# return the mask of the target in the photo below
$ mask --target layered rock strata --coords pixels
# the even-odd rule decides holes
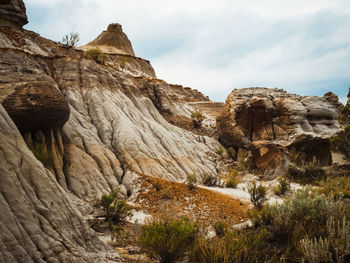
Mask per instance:
[[[0,105],[0,220],[0,262],[58,262],[107,262],[107,260],[96,255],[108,249],[102,244],[84,221],[67,194],[59,184],[53,174],[42,165],[28,148],[20,133],[2,106]]]
[[[79,48],[86,50],[93,48],[97,48],[101,49],[101,51],[105,53],[120,54],[135,56],[131,43],[127,36],[123,31],[121,25],[117,23],[109,25],[107,29],[100,34],[96,39]]]
[[[300,96],[288,93],[279,89],[255,88],[248,88],[240,90],[234,90],[228,97],[221,115],[217,119],[218,127],[220,135],[220,139],[227,147],[234,147],[236,150],[243,149],[249,150],[254,163],[257,167],[268,168],[274,168],[282,163],[288,150],[294,148],[301,153],[305,153],[308,161],[316,160],[323,165],[328,165],[332,163],[329,144],[329,137],[339,130],[338,115],[339,111],[335,104],[334,95],[330,101],[329,96],[322,98],[311,96]]]
[[[13,26],[21,28],[24,25],[28,23],[25,6],[22,0],[0,0],[0,25],[3,26]]]
[[[112,67],[97,63],[85,57],[83,52],[74,49],[68,50],[61,45],[45,39],[32,32],[17,29],[1,28],[0,41],[0,66],[1,70],[0,97],[9,112],[31,115],[30,106],[42,113],[31,122],[21,125],[26,119],[17,122],[29,146],[33,148],[40,147],[43,154],[47,153],[52,160],[48,168],[52,170],[61,186],[81,198],[92,199],[119,186],[123,194],[127,193],[124,183],[133,172],[155,176],[170,180],[184,180],[188,174],[195,174],[202,177],[208,174],[217,174],[216,162],[206,155],[214,152],[221,146],[216,140],[203,136],[196,135],[171,125],[162,117],[154,102],[143,94],[135,83],[135,75],[118,67]],[[205,97],[198,92],[185,89],[189,96]],[[170,85],[165,84],[169,91],[177,90]],[[33,90],[35,96],[27,96],[29,90]],[[64,123],[69,112],[70,114],[68,121]],[[48,118],[42,122],[39,117]],[[165,90],[161,96],[167,95]],[[16,122],[16,114],[12,117]],[[151,83],[150,79],[142,77]],[[62,131],[59,128],[64,124]],[[171,99],[168,103],[171,107]]]

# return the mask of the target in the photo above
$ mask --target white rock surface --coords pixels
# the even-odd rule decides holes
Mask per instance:
[[[1,105],[0,106],[0,228],[0,262],[58,262],[101,262],[105,260],[97,253],[106,251],[106,246],[99,242],[94,234],[83,220],[79,212],[70,201],[68,195],[58,183],[52,173],[43,166],[34,156],[27,146],[18,130]]]

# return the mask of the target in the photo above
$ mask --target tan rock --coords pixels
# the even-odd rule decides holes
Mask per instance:
[[[58,183],[54,175],[39,162],[28,148],[17,128],[0,104],[0,224],[0,262],[103,262],[107,262],[100,253],[107,250],[106,246],[102,244],[84,221],[80,214],[71,202],[69,196]]]
[[[242,147],[251,151],[256,166],[270,168],[283,163],[283,152],[287,153],[288,149],[295,148],[301,152],[305,152],[308,160],[317,160],[323,165],[328,165],[332,162],[331,157],[328,139],[339,129],[338,116],[339,110],[337,107],[336,98],[328,94],[326,97],[322,98],[311,96],[300,96],[277,89],[257,88],[247,88],[249,89],[234,90],[228,97],[221,115],[218,116],[217,123],[221,141],[227,146],[231,146],[237,148]]]
[[[125,54],[135,56],[131,43],[127,36],[123,31],[121,24],[115,23],[109,25],[106,31],[104,31],[94,40],[85,45],[80,47],[81,49],[86,50],[93,48],[99,48],[102,52],[107,53]]]

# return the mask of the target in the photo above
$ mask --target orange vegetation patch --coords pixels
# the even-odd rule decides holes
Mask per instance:
[[[135,205],[144,210],[156,218],[159,218],[164,212],[173,213],[177,215],[186,215],[199,222],[206,225],[212,224],[219,220],[223,220],[231,224],[236,224],[247,220],[247,215],[248,205],[227,195],[197,187],[190,191],[187,184],[171,182],[156,178],[143,175],[135,182],[139,185],[139,189],[135,199]]]

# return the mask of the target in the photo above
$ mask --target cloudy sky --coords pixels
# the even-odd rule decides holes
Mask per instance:
[[[350,0],[344,0],[214,0],[58,0],[25,0],[29,22],[25,28],[35,31],[48,38],[59,41],[64,34],[72,31],[79,32],[81,40],[79,44],[84,44],[92,40],[112,22],[120,23],[131,41],[137,56],[150,60],[156,71],[158,77],[170,83],[179,84],[198,89],[216,101],[224,101],[232,89],[250,87],[278,87],[294,93],[305,95],[322,95],[328,91],[333,91],[345,103],[350,80]]]

